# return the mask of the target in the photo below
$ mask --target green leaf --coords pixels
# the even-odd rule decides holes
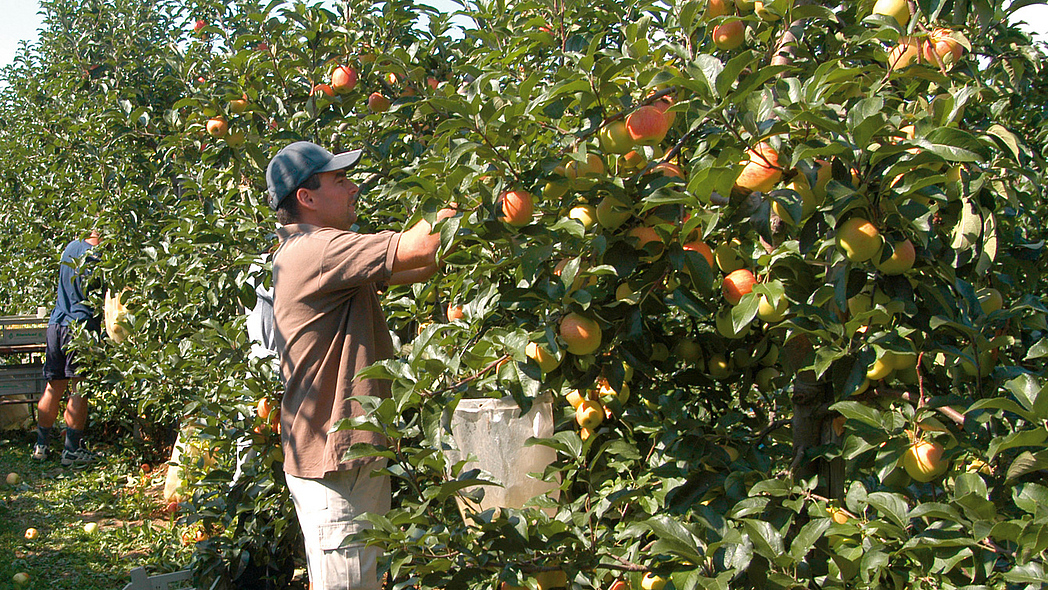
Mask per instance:
[[[794,560],[798,562],[803,560],[826,531],[833,523],[832,519],[828,518],[820,518],[807,522],[796,535],[791,543],[789,554]]]
[[[782,537],[778,530],[770,523],[764,520],[744,519],[742,523],[744,529],[753,545],[756,552],[770,561],[775,562],[784,555],[785,549]]]
[[[973,412],[977,410],[996,409],[1014,413],[1028,420],[1035,421],[1036,419],[1033,413],[1028,411],[1011,399],[997,398],[986,398],[975,402],[967,408],[966,413]]]
[[[855,401],[841,401],[832,405],[830,409],[839,413],[849,420],[855,420],[878,429],[883,427],[884,421],[884,417],[880,411],[863,403]]]
[[[990,157],[990,151],[986,144],[970,133],[954,127],[939,127],[928,134],[926,138],[932,144],[931,151],[951,161],[974,162],[986,160]]]
[[[1042,337],[1038,342],[1028,349],[1024,360],[1033,360],[1048,357],[1048,338]]]
[[[715,87],[716,91],[716,96],[722,96],[728,93],[738,80],[740,74],[746,69],[750,67],[754,64],[756,58],[753,51],[744,51],[730,60],[717,75]]]
[[[1010,150],[1014,158],[1018,160],[1021,154],[1020,143],[1017,136],[1003,126],[996,123],[987,128],[987,132],[998,140],[1002,145]]]
[[[1005,450],[1027,446],[1043,447],[1048,437],[1048,431],[1042,426],[1029,430],[1025,430],[994,438],[989,444],[987,457],[991,460],[999,453]]]
[[[1034,375],[1025,373],[1005,383],[1005,387],[1013,394],[1014,398],[1033,414],[1036,419],[1048,419],[1048,384],[1043,385]]]
[[[947,520],[955,523],[966,524],[969,522],[951,505],[937,502],[924,502],[916,506],[910,511],[909,518],[916,519],[927,518],[937,520]]]
[[[693,563],[700,563],[703,559],[700,549],[701,542],[678,520],[665,516],[656,516],[641,523],[659,539],[660,550],[674,554]]]
[[[694,62],[695,66],[689,66],[688,71],[691,75],[692,79],[702,82],[708,96],[715,98],[720,98],[717,82],[724,69],[723,64],[713,56],[701,54],[696,57]]]
[[[883,492],[873,492],[868,495],[867,500],[868,504],[886,517],[893,523],[901,528],[906,528],[909,519],[908,514],[909,511],[904,497],[899,494]]]
[[[759,298],[756,294],[750,293],[742,297],[739,304],[733,307],[731,313],[734,330],[738,333],[756,317],[759,304]]]
[[[1036,515],[1044,514],[1048,508],[1048,487],[1034,483],[1023,483],[1015,487],[1012,491],[1012,498],[1016,506],[1022,510],[1031,514]]]
[[[977,243],[982,234],[983,222],[980,210],[972,199],[963,199],[960,218],[952,230],[952,236],[951,249],[959,251],[967,250]]]
[[[1048,450],[1035,452],[1025,451],[1019,454],[1012,462],[1007,469],[1006,476],[1007,480],[1014,480],[1033,472],[1038,471],[1048,470]]]
[[[1020,565],[1017,565],[1002,572],[1002,578],[1006,581],[1011,583],[1042,584],[1048,583],[1048,576],[1045,575],[1042,564],[1038,562],[1031,562]]]

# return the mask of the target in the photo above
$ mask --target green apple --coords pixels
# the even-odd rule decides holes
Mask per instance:
[[[782,320],[787,314],[789,307],[789,301],[784,297],[780,297],[778,301],[773,305],[764,294],[759,301],[757,314],[759,318],[768,323],[776,323]]]
[[[715,320],[717,332],[723,336],[730,339],[738,339],[743,338],[750,333],[751,323],[744,324],[739,331],[735,331],[730,307],[727,307],[718,312]]]
[[[603,198],[597,206],[595,210],[596,221],[605,229],[610,230],[618,229],[632,214],[630,207],[609,195]]]
[[[1003,296],[997,289],[990,287],[985,287],[976,292],[977,297],[984,314],[988,314],[1003,308]]]

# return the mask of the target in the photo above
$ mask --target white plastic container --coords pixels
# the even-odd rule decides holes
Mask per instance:
[[[465,518],[467,503],[472,511],[483,511],[493,508],[521,508],[534,497],[547,494],[554,499],[559,497],[558,483],[544,481],[528,474],[541,474],[556,458],[556,450],[542,445],[524,446],[529,438],[551,438],[554,432],[552,397],[547,393],[536,398],[529,412],[522,416],[520,408],[510,395],[502,398],[462,399],[450,418],[450,429],[455,448],[444,450],[449,464],[473,457],[462,470],[478,469],[482,471],[480,478],[499,483],[501,487],[488,485],[465,488],[467,494],[482,486],[484,495],[479,504],[457,496],[460,510]],[[551,515],[556,511],[547,509]]]

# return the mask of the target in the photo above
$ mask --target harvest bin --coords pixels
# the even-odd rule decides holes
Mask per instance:
[[[461,496],[455,496],[464,519],[467,505],[473,510],[482,511],[494,508],[521,508],[534,497],[547,494],[556,499],[559,495],[558,485],[553,482],[546,482],[528,474],[541,474],[556,458],[556,451],[546,446],[525,444],[529,438],[551,438],[554,432],[552,397],[547,393],[536,398],[530,410],[522,416],[520,408],[511,396],[500,398],[462,399],[449,418],[445,415],[445,425],[449,424],[454,447],[444,451],[449,465],[465,459],[469,459],[463,470],[479,469],[483,472],[480,478],[498,483],[502,487],[489,485],[464,488],[465,493],[475,492],[478,487],[483,488],[483,496],[479,504]]]
[[[31,316],[0,316],[0,345],[7,346],[34,344],[41,344],[46,342],[46,337],[48,318],[39,318]]]

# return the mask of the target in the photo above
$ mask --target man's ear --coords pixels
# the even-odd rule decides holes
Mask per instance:
[[[295,196],[300,207],[310,210],[314,210],[315,208],[312,192],[305,188],[298,188],[296,191]]]

